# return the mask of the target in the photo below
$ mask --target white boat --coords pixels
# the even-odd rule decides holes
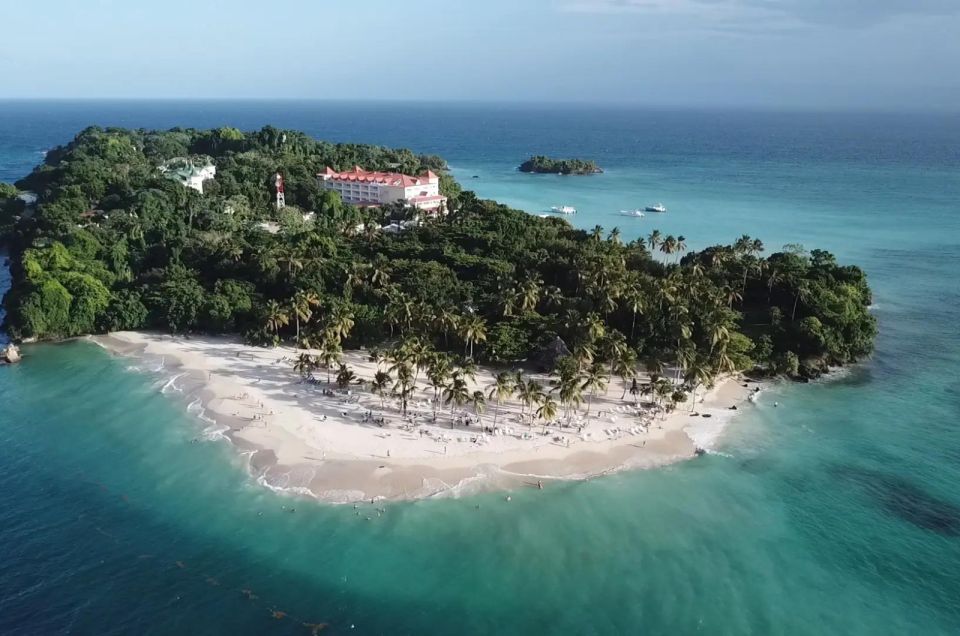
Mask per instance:
[[[552,212],[560,214],[573,214],[577,213],[576,207],[568,206],[555,206],[551,208]]]
[[[651,206],[644,207],[646,212],[661,213],[665,213],[667,210],[662,203],[658,203]]]
[[[637,209],[633,210],[621,210],[620,215],[624,216],[641,218],[645,216],[644,211]]]

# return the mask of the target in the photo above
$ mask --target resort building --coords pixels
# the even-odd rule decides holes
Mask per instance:
[[[398,202],[432,214],[442,214],[446,212],[447,198],[439,193],[439,177],[430,170],[417,177],[396,173],[378,172],[369,172],[356,165],[351,171],[338,172],[329,167],[323,172],[317,175],[322,187],[338,192],[344,202],[361,207],[374,207]]]
[[[159,168],[161,172],[168,178],[176,181],[203,194],[203,182],[209,179],[213,179],[216,173],[216,167],[210,162],[200,165],[189,159],[180,158],[172,160],[168,162]]]

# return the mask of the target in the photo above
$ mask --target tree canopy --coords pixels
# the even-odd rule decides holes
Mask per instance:
[[[580,159],[556,159],[544,156],[538,155],[523,162],[519,167],[520,172],[535,173],[562,174],[567,175],[571,174],[578,175],[602,173],[602,169],[593,161]]]
[[[437,348],[484,360],[511,361],[526,359],[560,336],[578,359],[612,364],[624,356],[651,369],[672,365],[678,377],[701,367],[715,373],[752,368],[814,375],[826,365],[848,363],[870,353],[877,326],[867,310],[872,298],[862,270],[840,264],[827,252],[792,247],[765,257],[762,242],[745,236],[732,244],[687,254],[685,238],[654,234],[627,243],[617,231],[579,230],[559,218],[541,218],[478,198],[444,173],[441,189],[451,198],[451,213],[395,235],[378,229],[397,210],[354,208],[320,187],[315,175],[327,165],[340,169],[359,164],[370,170],[443,170],[444,160],[403,150],[317,141],[301,133],[268,127],[251,133],[233,129],[156,131],[89,128],[57,150],[16,186],[38,193],[33,214],[13,217],[7,230],[15,285],[6,299],[8,327],[15,337],[52,339],[105,330],[149,328],[175,332],[239,333],[251,341],[375,345],[388,340],[416,338]],[[164,178],[157,168],[170,158],[209,155],[218,169],[202,194]],[[278,212],[272,205],[272,177],[278,169],[285,175],[287,208]]]

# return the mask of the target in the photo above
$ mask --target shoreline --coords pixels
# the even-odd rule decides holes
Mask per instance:
[[[139,332],[123,332],[88,338],[114,354],[128,357],[161,356],[162,368],[179,372],[166,386],[185,376],[196,383],[197,396],[186,409],[212,425],[211,435],[227,437],[241,455],[248,455],[250,476],[265,488],[307,496],[332,504],[376,500],[407,500],[539,485],[537,481],[582,480],[625,470],[659,467],[694,457],[699,446],[707,450],[737,412],[729,407],[743,404],[757,382],[745,389],[742,378],[721,378],[712,389],[698,391],[696,411],[712,417],[691,417],[689,400],[664,417],[640,411],[649,424],[645,429],[630,397],[619,399],[624,387],[619,379],[611,379],[607,393],[595,397],[590,419],[581,420],[582,430],[519,422],[520,404],[505,402],[497,418],[498,435],[483,434],[476,423],[451,427],[454,417],[446,406],[439,408],[437,422],[432,421],[430,394],[420,386],[409,411],[421,414],[417,422],[405,421],[388,399],[383,406],[375,395],[356,387],[350,394],[324,395],[326,372],[318,372],[319,385],[304,384],[291,365],[297,353],[292,347],[259,348],[229,338],[172,336]],[[364,351],[349,351],[343,357],[360,378],[369,379],[377,369]],[[489,367],[481,367],[471,389],[485,390],[493,380]],[[481,427],[491,427],[497,405],[491,401],[480,419]],[[467,422],[478,417],[469,407],[456,414]],[[383,427],[368,421],[367,412],[387,420]],[[526,374],[548,386],[544,374]]]

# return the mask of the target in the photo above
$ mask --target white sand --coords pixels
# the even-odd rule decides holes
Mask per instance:
[[[315,371],[319,385],[305,384],[291,366],[300,352],[288,347],[261,348],[244,345],[234,340],[205,337],[180,337],[134,332],[120,332],[94,340],[117,353],[143,352],[177,361],[184,370],[206,375],[206,415],[230,426],[229,437],[242,449],[254,450],[251,467],[261,484],[339,502],[378,498],[413,498],[476,489],[536,485],[538,479],[581,479],[622,469],[657,466],[694,456],[697,444],[708,447],[732,413],[730,406],[744,402],[749,390],[739,381],[728,377],[710,391],[698,391],[696,412],[713,416],[709,419],[691,416],[690,401],[664,417],[644,408],[637,410],[619,379],[612,378],[607,393],[594,398],[589,420],[582,406],[572,428],[520,423],[521,404],[515,398],[502,406],[496,425],[504,434],[483,434],[471,406],[456,411],[474,422],[451,428],[450,407],[439,405],[437,422],[432,422],[431,392],[421,371],[415,399],[410,402],[408,415],[416,418],[413,423],[403,420],[395,400],[387,398],[383,408],[379,398],[360,386],[351,388],[351,395],[324,396],[326,370]],[[362,380],[371,380],[377,369],[363,351],[346,352],[344,360]],[[470,389],[487,393],[496,371],[482,367]],[[492,428],[497,404],[489,401],[481,425]],[[363,419],[368,411],[387,420],[383,427]],[[536,379],[548,390],[551,378],[542,374],[523,374]]]

